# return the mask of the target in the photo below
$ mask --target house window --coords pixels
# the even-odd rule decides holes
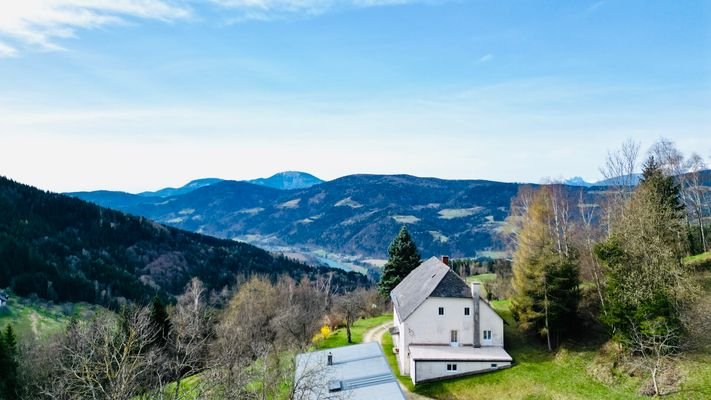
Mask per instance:
[[[491,340],[491,330],[484,330],[483,333],[483,340]]]
[[[457,371],[457,364],[447,364],[447,371]]]
[[[491,364],[491,368],[497,368],[497,364],[493,363]]]
[[[439,315],[444,315],[444,307],[439,307],[438,312]]]
[[[452,329],[450,338],[451,343],[458,343],[458,332],[457,330],[453,330]]]
[[[465,307],[464,310],[464,314],[465,316],[469,316],[470,314],[470,309],[469,307]]]

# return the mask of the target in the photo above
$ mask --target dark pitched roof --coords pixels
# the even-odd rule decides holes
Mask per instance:
[[[395,310],[401,320],[405,320],[429,297],[447,297],[472,298],[471,293],[466,283],[453,272],[450,268],[434,256],[424,262],[409,274],[392,290],[391,295]]]
[[[450,268],[449,270],[439,283],[435,289],[430,295],[430,297],[444,297],[467,298],[472,298],[471,288],[453,271]]]

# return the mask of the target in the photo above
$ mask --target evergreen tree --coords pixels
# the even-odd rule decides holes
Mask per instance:
[[[518,242],[513,261],[513,284],[512,312],[522,329],[538,333],[545,338],[550,351],[559,343],[561,335],[571,328],[576,320],[578,305],[580,299],[578,259],[576,250],[567,243],[567,239],[555,225],[555,209],[552,205],[553,198],[546,188],[542,188],[534,194],[518,236]]]
[[[640,183],[646,189],[653,192],[653,196],[652,200],[657,202],[660,209],[665,209],[672,213],[678,213],[680,218],[684,218],[684,205],[681,199],[681,187],[675,182],[674,177],[665,175],[664,172],[653,156],[650,156],[643,166],[643,171]]]
[[[18,364],[17,359],[17,340],[14,331],[10,325],[7,325],[6,329],[0,333],[0,398],[7,400],[16,399],[18,386],[17,375]]]
[[[379,291],[382,295],[387,297],[394,288],[413,270],[419,266],[421,259],[419,252],[406,227],[404,225],[388,248],[389,258],[387,262],[384,266],[379,285]]]
[[[693,280],[693,272],[681,261],[687,250],[686,230],[682,205],[679,194],[679,188],[671,177],[665,175],[653,157],[644,164],[643,179],[623,208],[618,220],[612,222],[610,238],[596,246],[595,253],[604,266],[607,282],[605,297],[608,311],[602,320],[624,340],[649,320],[662,321],[663,325],[676,329],[681,327],[680,315],[682,310],[698,293],[698,286]]]
[[[156,340],[157,344],[162,346],[165,345],[170,332],[171,327],[169,315],[164,304],[161,300],[159,296],[156,295],[153,300],[151,306],[151,320],[158,332]]]

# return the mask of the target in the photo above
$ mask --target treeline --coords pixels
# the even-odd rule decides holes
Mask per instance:
[[[581,193],[577,203],[562,185],[550,184],[536,189],[524,188],[513,202],[509,219],[514,247],[512,312],[520,327],[543,338],[551,351],[581,326],[599,324],[607,328],[608,335],[626,351],[627,360],[648,371],[651,383],[644,393],[661,395],[660,375],[668,372],[676,356],[710,337],[707,330],[711,323],[708,295],[703,296],[698,265],[683,262],[684,257],[708,250],[707,221],[710,206],[708,188],[701,186],[701,173],[706,169],[702,159],[695,155],[686,160],[670,141],[662,140],[652,147],[643,165],[643,173],[638,185],[628,183],[638,166],[639,144],[628,142],[617,152],[610,153],[602,171],[613,183],[595,205],[587,202]]]
[[[0,177],[0,287],[9,287],[15,293],[22,296],[35,295],[55,301],[83,301],[117,308],[129,301],[148,302],[156,294],[169,299],[179,292],[192,277],[198,277],[209,289],[218,290],[233,284],[236,274],[260,274],[275,277],[285,274],[297,279],[331,273],[336,287],[346,291],[368,283],[363,275],[320,267],[316,268],[282,257],[276,257],[251,245],[199,235],[160,225],[145,219],[110,210],[67,196],[46,192]]]
[[[314,336],[321,328],[348,325],[362,316],[381,314],[387,310],[376,291],[360,289],[344,294],[336,293],[333,281],[327,276],[314,280],[303,279],[299,282],[285,275],[275,281],[265,276],[240,279],[234,290],[221,296],[211,296],[205,285],[197,278],[191,280],[174,305],[166,305],[157,297],[147,306],[128,305],[116,313],[108,311],[97,313],[90,321],[72,320],[64,332],[41,340],[25,336],[17,342],[11,333],[0,335],[0,365],[3,369],[0,380],[0,398],[8,400],[23,399],[81,400],[86,399],[231,399],[302,398],[310,388],[302,382],[294,382],[294,355],[313,346]]]

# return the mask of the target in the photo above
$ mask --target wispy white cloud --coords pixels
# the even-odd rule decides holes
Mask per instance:
[[[2,58],[13,57],[17,55],[17,51],[15,48],[1,42],[0,43],[0,58]]]
[[[17,54],[17,47],[27,47],[45,50],[61,50],[62,46],[57,43],[59,39],[75,37],[77,30],[98,28],[108,25],[126,23],[128,19],[134,18],[160,20],[174,20],[190,17],[191,10],[182,3],[176,3],[166,0],[22,0],[0,2],[0,35],[13,43],[16,47],[8,45],[0,46],[0,55],[10,53]]]
[[[477,60],[477,64],[481,64],[489,62],[494,58],[494,55],[490,53],[488,53],[482,56]]]
[[[402,5],[418,3],[434,3],[446,0],[211,0],[213,3],[225,8],[238,11],[242,15],[236,20],[267,20],[306,15],[311,16],[323,14],[327,12],[345,8],[363,8]]]
[[[594,3],[587,7],[586,12],[591,13],[596,11],[596,10],[604,5],[605,5],[606,1],[605,0],[601,0]]]

